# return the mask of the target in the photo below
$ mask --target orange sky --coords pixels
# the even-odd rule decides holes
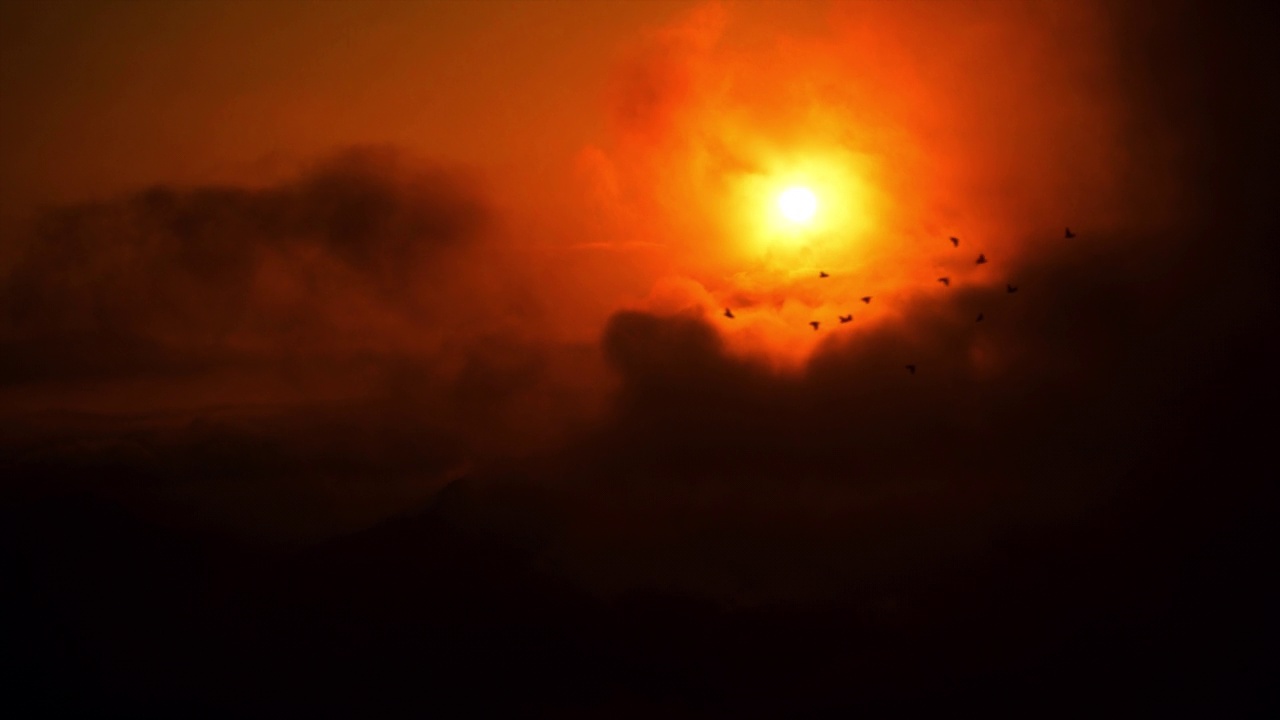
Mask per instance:
[[[53,4],[5,3],[0,90],[10,110],[3,115],[3,188],[27,198],[79,199],[158,181],[188,183],[216,180],[255,180],[343,145],[369,142],[395,144],[422,155],[473,164],[498,177],[519,173],[521,183],[564,165],[566,157],[601,125],[597,99],[615,47],[643,24],[665,21],[680,5],[668,3],[504,3],[424,2],[314,3],[303,10],[293,3],[66,2]]]
[[[1073,223],[1095,234],[1136,221],[1131,189],[1118,193],[1130,170],[1123,139],[1132,130],[1110,68],[1114,52],[1105,18],[1089,3],[664,3],[656,2],[314,3],[185,3],[5,4],[0,152],[6,264],[26,245],[18,224],[37,206],[117,197],[152,185],[269,187],[288,182],[347,146],[378,145],[470,177],[489,213],[483,249],[459,259],[437,301],[453,307],[451,328],[424,327],[419,306],[344,298],[313,306],[329,323],[328,336],[365,334],[372,346],[433,354],[435,333],[507,332],[537,343],[594,343],[606,318],[621,308],[699,312],[715,320],[735,349],[781,365],[800,363],[823,342],[845,342],[944,290],[935,279],[945,275],[959,288],[1003,288],[1023,261]],[[776,195],[793,183],[811,187],[820,200],[814,223],[798,230],[778,221]],[[263,259],[267,305],[285,289],[296,258]],[[719,317],[725,306],[737,309],[733,323]],[[979,268],[972,261],[980,251],[993,261]],[[856,321],[842,328],[835,318],[848,312]]]
[[[675,271],[660,283],[664,309],[678,309],[681,293],[710,307],[751,305],[732,326],[741,346],[801,360],[824,335],[810,332],[809,319],[835,324],[836,315],[854,312],[860,327],[904,313],[912,296],[939,291],[937,276],[980,286],[1003,286],[1021,256],[1078,219],[1095,231],[1114,226],[1124,211],[1116,193],[1126,168],[1122,142],[1123,109],[1107,74],[1107,29],[1088,5],[839,3],[823,7],[826,25],[801,31],[752,14],[753,5],[707,5],[651,35],[621,67],[615,91],[612,144],[583,156],[616,218],[613,235],[664,244]],[[796,234],[772,213],[775,196],[792,183],[811,186],[822,205],[812,226]],[[979,251],[1001,260],[1001,271],[974,266]],[[958,251],[945,240],[953,234],[964,239]],[[865,307],[856,300],[866,295],[879,301]],[[764,42],[752,34],[775,28]]]

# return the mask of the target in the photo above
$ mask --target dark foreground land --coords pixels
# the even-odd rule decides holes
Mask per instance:
[[[1276,708],[1273,531],[1266,491],[1209,500],[1179,496],[1173,483],[1075,527],[1010,534],[943,570],[883,576],[823,602],[737,609],[672,593],[644,592],[602,599],[533,569],[530,559],[512,544],[453,521],[447,496],[423,512],[301,550],[270,552],[158,528],[133,515],[122,505],[81,493],[9,499],[3,517],[5,701],[36,715],[369,717],[383,715],[448,716],[487,712],[535,712],[586,717],[755,716],[791,717],[859,710],[878,716],[978,708],[1019,716],[1095,711],[1235,717],[1272,716]],[[1183,473],[1223,472],[1221,463],[1206,457],[1180,468]]]

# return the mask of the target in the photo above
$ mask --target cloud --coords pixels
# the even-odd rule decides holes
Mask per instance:
[[[357,147],[323,158],[293,180],[265,186],[151,187],[126,196],[47,209],[0,287],[0,390],[6,399],[2,421],[14,434],[2,445],[11,476],[26,487],[86,484],[106,493],[140,493],[168,513],[210,519],[236,530],[282,537],[334,532],[416,504],[478,458],[524,453],[547,444],[593,409],[600,363],[579,343],[549,339],[554,295],[533,291],[537,273],[501,231],[477,181],[458,170],[428,165],[392,148]],[[138,419],[124,427],[107,419],[122,415]]]
[[[420,167],[386,149],[355,149],[326,160],[292,183],[271,187],[155,187],[119,199],[52,209],[41,217],[36,235],[10,272],[3,297],[6,370],[0,377],[4,383],[18,383],[43,376],[61,380],[80,374],[105,376],[199,366],[323,341],[321,336],[350,327],[352,311],[366,310],[367,329],[385,329],[393,316],[438,304],[443,296],[417,292],[415,283],[434,284],[452,254],[476,246],[487,219],[484,203],[464,181],[432,168]]]

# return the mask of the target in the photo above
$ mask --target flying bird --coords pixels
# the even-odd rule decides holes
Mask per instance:
[[[733,319],[736,317],[734,315],[729,308],[725,308],[724,315],[726,318]]]
[[[820,323],[819,321],[812,321],[808,323],[812,327],[814,331],[817,331],[819,327]]]
[[[839,316],[839,320],[842,324],[850,322],[853,318],[852,314],[848,314],[850,315]]]
[[[985,259],[985,254],[980,254],[976,260],[976,264],[985,264],[987,261],[986,257]]]
[[[958,247],[959,243],[959,239],[955,237],[949,237],[950,241],[953,245],[953,247]]]
[[[823,271],[820,271],[820,273],[819,277],[822,278],[828,278],[829,274]]]
[[[913,364],[909,364],[904,367],[910,372],[910,374],[914,375],[916,371],[916,366]]]
[[[1075,233],[1072,232],[1068,226],[1065,230],[1065,238],[1070,239],[1076,237]]]
[[[938,278],[938,282],[942,283],[944,286],[949,287],[949,277],[941,277],[943,278]]]
[[[1013,293],[1017,292],[1018,288],[1017,287],[1010,284],[1007,284],[1007,292],[1009,293]]]
[[[980,312],[976,318],[976,322],[982,322],[984,318],[984,314]]]
[[[866,304],[869,304],[871,300],[871,296],[867,296],[860,299]]]

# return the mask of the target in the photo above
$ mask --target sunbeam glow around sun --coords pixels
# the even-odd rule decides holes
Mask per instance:
[[[792,222],[800,224],[809,222],[813,217],[817,209],[818,203],[817,199],[813,192],[807,188],[798,186],[789,188],[782,192],[778,198],[778,204],[781,211],[786,218]]]

